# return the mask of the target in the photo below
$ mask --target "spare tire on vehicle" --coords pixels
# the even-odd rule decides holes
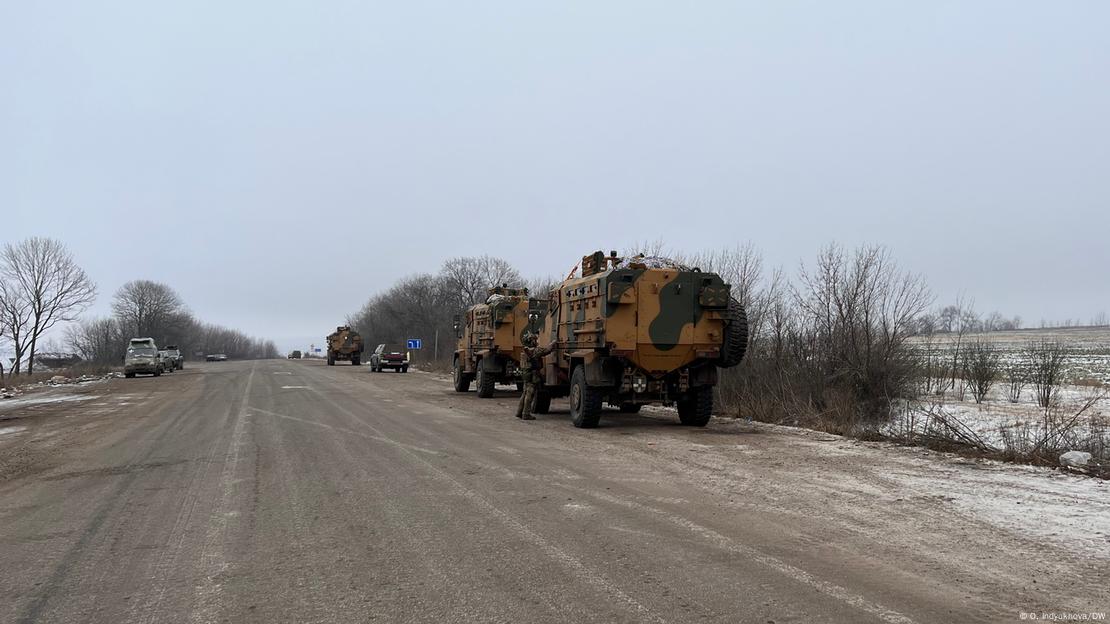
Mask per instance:
[[[721,354],[717,362],[718,366],[726,368],[738,365],[744,357],[748,343],[748,327],[746,313],[739,301],[731,297],[724,318],[724,334],[722,343]]]

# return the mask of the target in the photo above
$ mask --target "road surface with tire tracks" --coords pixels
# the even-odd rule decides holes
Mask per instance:
[[[491,400],[453,393],[447,378],[425,373],[369,373],[366,367],[325,366],[319,361],[198,362],[163,378],[116,379],[67,392],[77,396],[10,409],[0,404],[0,621],[9,622],[854,622],[1017,621],[1021,612],[1106,612],[1110,537],[1094,535],[1080,548],[980,514],[958,502],[997,481],[996,469],[818,434],[716,419],[703,429],[680,427],[672,413],[652,409],[633,416],[607,412],[598,430],[573,429],[563,400],[533,423],[512,418],[517,393],[505,387]],[[1028,512],[1050,518],[1066,496],[1050,493],[1026,501]],[[1091,503],[1110,513],[1106,496]]]

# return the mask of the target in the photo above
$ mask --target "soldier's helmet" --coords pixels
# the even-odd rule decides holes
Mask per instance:
[[[525,346],[529,347],[533,347],[537,345],[538,341],[536,335],[530,332],[526,332],[522,338],[522,342]]]

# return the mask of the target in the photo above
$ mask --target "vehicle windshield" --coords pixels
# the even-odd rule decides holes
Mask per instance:
[[[147,347],[132,347],[128,349],[128,355],[153,355],[157,352],[155,349]]]

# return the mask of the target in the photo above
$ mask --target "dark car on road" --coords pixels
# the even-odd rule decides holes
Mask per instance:
[[[389,368],[403,373],[407,372],[409,365],[409,352],[404,346],[396,345],[380,344],[370,356],[370,367],[373,372],[382,372],[384,369]]]

